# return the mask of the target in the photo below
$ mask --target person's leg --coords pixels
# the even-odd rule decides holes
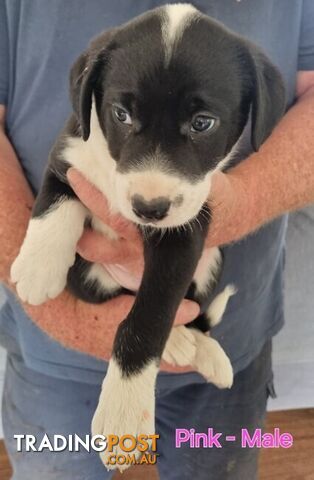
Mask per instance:
[[[158,443],[158,452],[160,456],[157,462],[161,480],[182,480],[194,478],[198,480],[255,480],[257,476],[258,449],[241,448],[241,429],[246,428],[251,434],[258,428],[262,428],[264,423],[267,399],[268,395],[271,391],[272,381],[271,354],[271,342],[268,342],[258,357],[244,370],[236,375],[232,389],[228,390],[220,390],[209,384],[192,384],[169,392],[158,396],[156,417],[157,421],[157,432],[160,436]],[[223,433],[219,440],[223,448],[191,448],[186,444],[179,449],[175,448],[175,428],[188,429],[194,428],[196,432],[207,432],[208,428],[213,428],[215,433]],[[235,442],[225,440],[228,435],[237,437]]]
[[[35,480],[39,479],[52,480],[103,480],[111,478],[112,473],[108,473],[100,460],[97,452],[93,451],[89,453],[83,449],[79,452],[52,452],[46,449],[42,453],[36,452],[17,452],[17,445],[13,435],[18,434],[34,434],[39,441],[46,432],[51,439],[54,434],[59,434],[63,435],[76,434],[83,438],[90,433],[90,427],[92,416],[97,405],[100,387],[56,378],[40,374],[26,367],[21,357],[17,355],[12,354],[8,356],[5,379],[2,414],[6,446],[14,472],[11,480]]]

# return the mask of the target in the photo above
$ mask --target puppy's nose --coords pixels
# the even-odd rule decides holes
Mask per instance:
[[[168,198],[164,197],[160,197],[147,201],[140,195],[135,195],[131,198],[133,211],[139,218],[146,220],[161,220],[166,217],[170,207],[171,202]]]

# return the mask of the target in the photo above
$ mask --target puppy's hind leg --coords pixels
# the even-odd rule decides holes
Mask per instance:
[[[219,388],[231,388],[233,381],[233,373],[230,361],[226,354],[218,342],[206,334],[194,328],[187,328],[184,326],[179,326],[173,328],[166,344],[162,357],[162,359],[171,365],[178,366],[190,366],[203,376],[209,383],[213,383]]]
[[[231,363],[225,352],[217,341],[209,336],[195,329],[191,329],[195,338],[196,344],[196,354],[192,366],[209,382],[214,384],[219,388],[231,388],[233,381],[233,371]]]
[[[195,361],[197,342],[197,340],[193,333],[195,331],[191,328],[187,328],[183,325],[172,328],[162,355],[162,359],[171,365],[178,366],[185,366],[192,365]]]
[[[201,375],[205,377],[207,381],[214,384],[219,388],[231,388],[233,381],[233,372],[230,360],[218,342],[207,334],[204,334],[207,325],[209,329],[219,324],[225,311],[229,300],[237,291],[234,285],[229,284],[225,287],[223,291],[216,296],[209,306],[206,312],[195,321],[195,325],[199,325],[203,331],[193,328],[189,328],[194,337],[196,344],[195,356],[194,361],[190,363]]]

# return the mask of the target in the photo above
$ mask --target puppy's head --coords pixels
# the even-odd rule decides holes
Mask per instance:
[[[83,140],[101,144],[95,130],[100,131],[110,152],[110,162],[114,164],[113,186],[117,194],[119,209],[124,216],[137,223],[166,227],[184,224],[197,215],[209,193],[211,176],[215,170],[225,166],[233,148],[240,136],[251,112],[252,116],[252,147],[257,150],[270,133],[284,112],[285,104],[283,83],[277,70],[257,48],[189,5],[181,4],[162,7],[147,13],[120,27],[105,33],[93,41],[90,47],[75,63],[71,72],[71,91],[73,106],[79,122]],[[92,104],[97,125],[91,120]],[[104,170],[108,160],[104,154]]]

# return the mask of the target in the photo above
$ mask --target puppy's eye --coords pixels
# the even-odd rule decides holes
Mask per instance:
[[[115,105],[114,107],[113,105],[113,112],[115,116],[120,122],[128,125],[132,125],[132,120],[130,115],[124,108]]]
[[[211,130],[216,124],[216,119],[207,115],[202,114],[198,114],[192,119],[191,126],[191,131],[195,133],[203,132]]]

